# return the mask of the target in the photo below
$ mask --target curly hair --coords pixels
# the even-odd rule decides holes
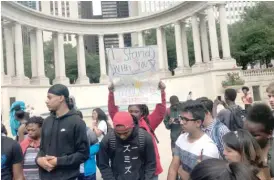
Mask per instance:
[[[249,110],[247,116],[247,120],[255,123],[259,123],[263,125],[265,128],[265,132],[270,133],[271,133],[274,128],[274,118],[272,112],[270,108],[267,104],[261,103],[255,103]]]
[[[42,127],[44,119],[40,116],[35,116],[31,117],[26,123],[26,126],[30,124],[36,124],[40,127]]]

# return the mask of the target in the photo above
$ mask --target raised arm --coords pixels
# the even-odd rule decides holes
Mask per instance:
[[[161,96],[162,102],[159,104],[157,104],[155,109],[148,117],[152,130],[154,131],[163,120],[166,112],[166,102],[165,85],[161,82],[160,81],[159,87],[161,90]]]
[[[108,102],[108,111],[111,118],[112,120],[114,116],[118,111],[119,111],[117,106],[115,105],[114,92],[114,87],[112,83],[109,87],[109,91]]]

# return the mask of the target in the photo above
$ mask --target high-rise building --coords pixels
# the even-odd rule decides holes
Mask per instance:
[[[81,12],[81,18],[86,19],[98,19],[119,18],[124,18],[129,17],[129,5],[128,1],[101,1],[101,15],[94,15],[93,8],[93,2],[91,1],[81,1],[79,7],[80,7],[79,12]],[[84,38],[85,46],[87,51],[90,52],[94,53],[98,53],[98,37],[96,36],[90,35],[86,35]],[[120,46],[119,45],[118,34],[113,34],[115,35],[106,35],[104,36],[105,48],[116,47]],[[129,34],[124,34],[124,41],[125,46],[131,46],[131,35]]]
[[[241,20],[241,16],[243,12],[244,12],[246,8],[249,8],[254,6],[259,2],[255,1],[226,1],[226,5],[225,7],[226,11],[227,21],[228,24],[232,24],[240,20]],[[215,15],[217,19],[219,15],[219,13],[218,11],[215,7]]]
[[[41,12],[44,13],[55,16],[58,16],[68,18],[77,18],[79,17],[78,10],[78,5],[77,1],[40,1],[41,3]],[[69,43],[73,45],[71,46],[75,46],[76,44],[76,42],[75,35],[69,34],[64,34],[64,43]],[[45,32],[44,30],[43,35],[44,41],[48,41],[52,39],[52,33],[50,32]]]
[[[41,4],[40,1],[16,1],[20,4],[32,9],[40,11],[39,10],[41,9],[41,5],[40,7]],[[29,31],[30,33],[30,28],[26,27],[27,26],[22,26],[22,38],[23,44],[29,46],[30,44],[30,38]]]

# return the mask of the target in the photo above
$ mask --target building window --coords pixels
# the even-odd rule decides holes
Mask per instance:
[[[253,97],[255,102],[257,101],[261,101],[260,91],[260,87],[258,86],[252,86],[253,93]]]
[[[61,4],[63,7],[65,5],[64,1],[62,1]]]
[[[58,8],[58,3],[59,2],[55,1],[55,8]]]
[[[65,13],[66,12],[62,11],[62,16],[65,17]]]
[[[68,41],[69,41],[73,40],[71,39],[71,35],[69,33],[68,37]]]
[[[39,11],[42,11],[42,7],[41,2],[40,0],[38,4],[39,4]]]
[[[65,33],[64,36],[64,41],[67,41],[67,37]]]
[[[71,12],[67,11],[67,17],[70,17],[70,13]]]
[[[54,2],[50,1],[50,9],[52,13],[53,11],[53,3]]]

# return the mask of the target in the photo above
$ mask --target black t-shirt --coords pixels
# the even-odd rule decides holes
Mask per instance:
[[[20,145],[14,140],[8,137],[2,136],[1,137],[1,180],[11,180],[13,179],[12,166],[23,161],[23,154]]]

